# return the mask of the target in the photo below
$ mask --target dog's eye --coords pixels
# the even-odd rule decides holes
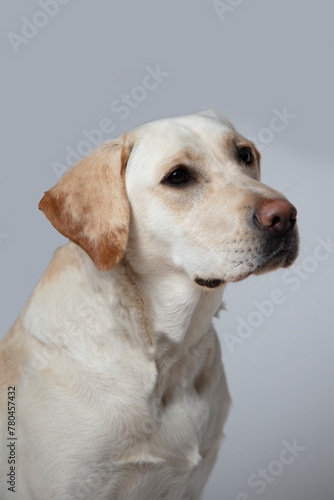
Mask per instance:
[[[238,150],[238,152],[239,156],[243,162],[247,165],[251,165],[252,164],[254,160],[253,155],[251,149],[247,147],[244,147]]]
[[[189,173],[187,169],[184,167],[179,167],[173,171],[166,179],[166,183],[174,185],[179,185],[187,183],[191,178]]]

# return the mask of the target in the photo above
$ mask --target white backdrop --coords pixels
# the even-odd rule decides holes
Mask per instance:
[[[2,59],[2,154],[0,188],[0,211],[1,337],[16,318],[47,265],[55,248],[66,241],[51,226],[36,207],[44,191],[56,183],[57,176],[96,142],[118,135],[148,120],[187,113],[211,107],[225,114],[243,134],[255,139],[262,151],[263,181],[286,194],[298,209],[301,238],[301,254],[293,269],[227,286],[225,297],[226,310],[216,322],[223,349],[223,356],[233,402],[219,459],[204,495],[204,500],[291,500],[333,500],[333,443],[333,298],[332,285],[334,278],[333,175],[333,5],[330,1],[288,0],[160,1],[148,0],[123,2],[59,0],[18,0],[2,6],[0,48]],[[145,88],[145,74],[155,73],[155,88]]]

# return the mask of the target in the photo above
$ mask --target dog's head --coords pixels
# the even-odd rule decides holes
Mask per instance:
[[[99,270],[106,271],[119,263],[125,255],[138,272],[158,272],[162,269],[182,271],[199,285],[214,288],[224,282],[238,281],[253,273],[257,274],[293,264],[298,252],[298,234],[296,224],[296,209],[283,195],[260,182],[260,155],[253,143],[241,136],[227,120],[213,112],[205,112],[200,114],[151,122],[116,140],[102,145],[68,171],[55,187],[46,192],[39,206],[57,230],[84,249]]]

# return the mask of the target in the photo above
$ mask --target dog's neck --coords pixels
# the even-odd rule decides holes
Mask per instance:
[[[152,272],[146,275],[137,276],[137,285],[146,303],[151,315],[151,326],[155,338],[165,335],[173,342],[180,343],[184,342],[189,345],[195,344],[208,329],[210,326],[212,318],[219,308],[222,302],[223,289],[215,290],[202,289],[196,284],[191,282],[188,276],[179,272],[163,274]]]
[[[174,343],[185,343],[190,346],[196,344],[209,328],[213,317],[221,307],[224,286],[213,290],[202,287],[191,281],[183,271],[170,269],[166,270],[160,266],[156,271],[151,267],[149,272],[140,272],[132,267],[126,257],[120,264],[110,271],[102,273],[95,269],[90,259],[86,255],[85,266],[93,286],[96,286],[107,295],[117,295],[121,289],[125,296],[131,297],[132,308],[135,306],[139,312],[137,316],[141,316],[141,323],[146,330],[146,338],[153,343],[161,337],[167,338]]]

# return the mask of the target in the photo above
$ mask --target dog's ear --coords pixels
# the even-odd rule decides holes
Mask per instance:
[[[46,192],[39,204],[39,208],[59,232],[84,249],[99,270],[104,271],[111,269],[123,258],[127,242],[130,214],[130,210],[125,188],[125,168],[131,149],[130,143],[126,138],[103,144],[69,170],[52,189]]]

